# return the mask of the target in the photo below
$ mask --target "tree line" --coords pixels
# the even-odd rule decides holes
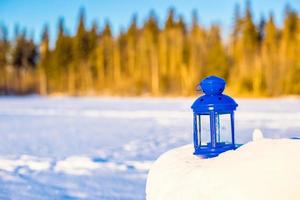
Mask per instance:
[[[195,87],[203,77],[210,75],[220,76],[227,80],[228,85],[227,91],[235,95],[274,96],[292,94],[300,94],[300,19],[298,13],[289,7],[285,8],[285,14],[281,28],[276,26],[272,13],[267,19],[261,18],[258,23],[254,22],[249,2],[241,13],[238,4],[235,9],[231,34],[222,40],[220,27],[217,23],[206,27],[199,24],[197,13],[193,11],[191,24],[187,25],[182,16],[178,15],[174,9],[170,9],[166,20],[161,27],[153,10],[142,25],[138,27],[136,15],[134,16],[129,26],[114,37],[108,21],[100,31],[96,22],[88,29],[86,25],[84,9],[80,10],[78,26],[75,35],[68,34],[63,19],[59,19],[57,35],[54,48],[49,47],[49,27],[45,26],[40,43],[36,44],[27,33],[16,28],[14,39],[9,40],[6,27],[2,26],[0,32],[0,94],[27,94],[36,93],[42,95],[60,94],[73,95],[151,95],[156,96],[167,95],[186,96],[195,94]]]

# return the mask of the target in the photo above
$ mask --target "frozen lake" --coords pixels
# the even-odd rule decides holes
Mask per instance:
[[[110,200],[114,199],[131,200],[145,199],[144,189],[148,169],[152,162],[162,153],[172,148],[192,142],[192,114],[190,109],[193,99],[185,98],[173,99],[129,98],[55,98],[33,97],[0,97],[0,199],[101,199]],[[254,128],[260,128],[266,137],[275,138],[300,136],[300,100],[294,99],[265,99],[255,100],[237,99],[239,105],[236,115],[236,140],[240,143],[244,143],[250,140]]]

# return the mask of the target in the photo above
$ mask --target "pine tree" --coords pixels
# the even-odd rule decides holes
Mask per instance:
[[[50,88],[51,92],[62,92],[69,91],[69,93],[74,94],[75,90],[75,78],[73,72],[71,68],[71,63],[73,59],[73,51],[72,38],[65,33],[64,20],[65,19],[61,18],[60,19],[58,23],[58,34],[56,42],[54,51],[53,52],[53,64],[51,68]]]
[[[233,48],[232,54],[233,53],[234,66],[233,71],[231,74],[231,79],[230,83],[232,84],[237,82],[235,89],[238,94],[244,92],[246,93],[253,92],[254,88],[253,82],[255,82],[254,78],[255,78],[254,74],[257,69],[251,70],[255,65],[259,45],[258,40],[258,33],[255,25],[253,21],[252,16],[250,5],[250,2],[247,2],[247,4],[244,17],[240,19],[235,19],[239,21],[234,24],[240,26],[233,29],[236,30],[240,30],[240,33],[234,33]]]
[[[261,16],[258,27],[258,41],[260,45],[262,42],[263,42],[265,34],[264,31],[265,33],[265,23],[266,25],[265,18],[262,16]]]
[[[0,94],[7,94],[8,92],[8,78],[7,76],[8,54],[10,46],[10,44],[8,40],[8,35],[7,26],[6,28],[3,24],[0,28],[0,72],[2,75],[0,78]]]
[[[174,8],[170,8],[169,10],[167,19],[165,23],[165,29],[170,29],[174,27],[175,25],[175,10]]]
[[[154,13],[152,12],[149,17],[144,26],[142,30],[142,38],[143,38],[140,42],[143,47],[141,50],[144,53],[140,56],[143,56],[145,61],[139,64],[143,65],[139,68],[144,70],[141,72],[143,80],[147,80],[147,82],[151,84],[145,84],[149,90],[153,95],[157,95],[160,93],[160,89],[159,74],[159,69],[158,48],[158,42],[159,28],[158,26],[156,17]]]
[[[162,89],[172,94],[179,94],[182,90],[182,88],[184,83],[182,78],[184,71],[188,67],[183,65],[183,57],[186,39],[186,35],[184,30],[184,26],[179,26],[179,20],[175,20],[175,10],[170,8],[169,12],[168,17],[165,23],[165,28],[162,32],[162,44],[161,48],[165,51],[161,53],[166,57],[163,64],[165,69],[163,70],[166,75],[164,77],[164,86],[166,86]]]
[[[85,12],[83,8],[80,11],[79,18],[79,22],[76,35],[75,36],[72,40],[73,42],[73,56],[74,54],[73,60],[72,67],[70,71],[70,76],[75,78],[74,85],[75,83],[75,90],[81,92],[79,93],[84,93],[84,92],[89,90],[92,86],[92,81],[90,65],[88,64],[88,60],[90,53],[90,52],[95,44],[92,44],[90,39],[95,39],[90,37],[90,35],[86,29],[85,20]]]
[[[88,33],[89,41],[89,48],[88,63],[90,71],[90,76],[92,84],[91,89],[95,92],[96,89],[95,84],[96,86],[97,76],[97,51],[96,51],[98,43],[98,26],[96,21],[94,21],[90,30]]]
[[[233,24],[233,28],[232,28],[233,30],[231,35],[232,45],[234,49],[235,47],[235,46],[238,40],[240,39],[241,35],[241,30],[242,20],[240,12],[240,8],[239,4],[236,4],[234,10]]]
[[[300,85],[299,83],[300,79],[298,75],[300,71],[299,66],[299,59],[300,45],[299,38],[297,35],[300,31],[299,18],[296,12],[291,9],[287,7],[285,15],[284,25],[283,27],[280,47],[280,51],[281,73],[284,74],[283,82],[281,83],[283,86],[283,92],[287,94],[296,94],[300,93]]]
[[[277,76],[281,73],[279,73],[278,50],[279,44],[278,45],[279,39],[279,34],[274,22],[273,15],[271,14],[265,26],[265,31],[264,29],[265,34],[262,45],[261,60],[264,70],[264,78],[266,85],[266,91],[267,95],[278,95],[279,93],[280,87],[278,87],[280,83],[280,77]]]
[[[138,54],[138,49],[139,31],[137,25],[137,16],[133,15],[130,26],[129,27],[127,31],[126,38],[126,44],[127,70],[126,77],[131,79],[124,80],[126,85],[128,89],[133,87],[133,89],[131,89],[136,91],[130,91],[131,92],[136,93],[137,90],[140,90],[142,86],[141,79],[141,70],[138,65],[138,61],[139,57],[137,54]]]
[[[7,54],[9,46],[8,35],[7,26],[6,28],[3,24],[0,28],[0,69],[2,69],[6,66],[8,62],[7,58]]]
[[[32,70],[35,68],[37,59],[37,50],[32,38],[27,39],[26,34],[26,30],[24,29],[22,33],[19,35],[18,31],[16,37],[16,43],[14,47],[13,46],[12,59],[12,65],[14,66],[16,73],[16,83],[17,83],[14,89],[16,92],[25,93],[28,91],[33,91],[34,89],[32,85],[33,84],[30,75],[32,74]]]
[[[205,69],[206,64],[205,60],[206,56],[205,53],[207,49],[206,40],[207,42],[207,32],[204,28],[199,25],[198,15],[196,11],[193,11],[192,20],[192,25],[191,29],[188,34],[187,44],[189,53],[188,56],[189,69],[187,72],[186,77],[186,90],[189,91],[194,91],[195,89],[195,85],[197,85],[200,79],[207,75],[206,68]],[[187,93],[190,94],[192,93]]]
[[[98,75],[97,86],[98,90],[103,90],[101,91],[107,90],[109,86],[113,86],[114,84],[113,76],[114,72],[113,59],[113,50],[114,42],[112,36],[112,34],[109,22],[106,22],[104,29],[101,34],[100,37],[99,44],[97,50],[97,70]]]
[[[206,58],[207,60],[206,64],[207,63],[206,67],[210,73],[225,78],[223,79],[227,79],[229,74],[228,67],[228,60],[225,49],[224,48],[221,39],[220,33],[220,29],[218,25],[213,25],[209,30],[207,42],[208,42],[207,54]]]
[[[51,54],[49,46],[49,32],[47,24],[44,28],[41,41],[40,48],[39,53],[40,51],[39,64],[38,68],[39,80],[39,94],[44,95],[48,93],[48,83],[51,72]]]

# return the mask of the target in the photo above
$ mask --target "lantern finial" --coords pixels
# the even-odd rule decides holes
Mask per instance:
[[[222,94],[223,90],[224,92],[226,82],[225,81],[224,79],[214,76],[209,76],[201,81],[200,86],[202,91],[207,95],[211,95]]]

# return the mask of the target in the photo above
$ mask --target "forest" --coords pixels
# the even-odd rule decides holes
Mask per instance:
[[[8,28],[2,25],[0,31],[0,95],[23,95],[28,94],[51,95],[70,95],[75,96],[92,95],[138,96],[190,96],[196,94],[196,86],[203,77],[210,75],[216,75],[224,78],[228,82],[226,92],[240,96],[271,96],[294,95],[300,94],[300,18],[298,13],[289,6],[285,7],[283,20],[278,27],[275,22],[275,17],[271,14],[266,18],[262,17],[258,22],[254,21],[249,2],[242,11],[237,4],[233,11],[232,26],[228,35],[224,38],[219,24],[212,24],[208,26],[200,25],[196,10],[191,15],[191,23],[186,23],[183,17],[173,9],[169,9],[167,18],[162,24],[152,10],[142,25],[138,25],[136,16],[133,16],[129,26],[116,34],[112,34],[111,25],[108,21],[101,29],[96,21],[91,27],[87,28],[84,9],[79,10],[78,25],[75,35],[69,34],[62,18],[58,20],[57,34],[54,48],[49,43],[49,30],[46,25],[38,45],[26,31],[16,27],[13,39],[8,39]]]

